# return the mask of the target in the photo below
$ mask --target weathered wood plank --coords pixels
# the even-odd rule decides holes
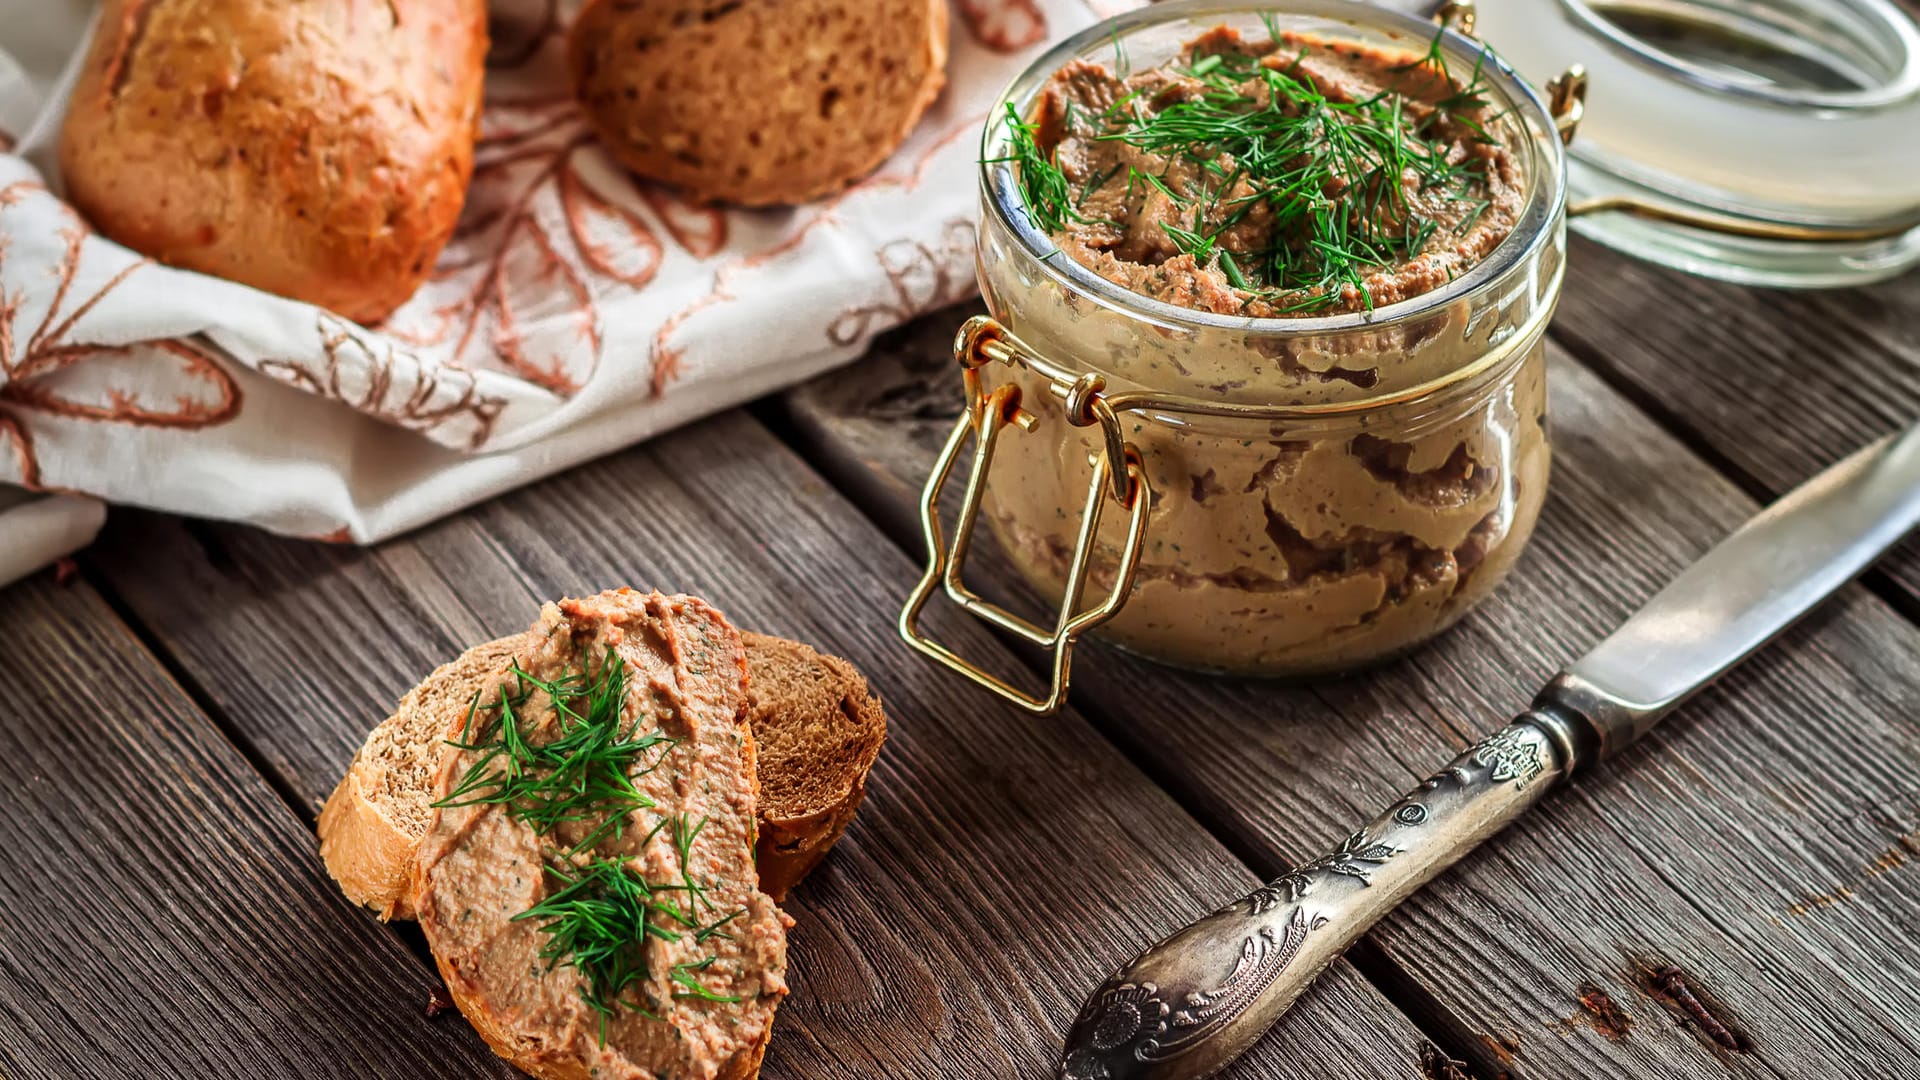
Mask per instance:
[[[1138,946],[1253,882],[1252,874],[1074,715],[1038,725],[964,696],[893,643],[890,623],[911,571],[908,559],[753,419],[736,413],[543,483],[371,552],[276,540],[258,533],[151,518],[118,521],[95,557],[133,611],[237,731],[310,807],[319,803],[368,727],[407,685],[466,642],[524,627],[540,598],[627,584],[700,592],[745,625],[804,638],[856,661],[886,701],[894,725],[859,818],[835,855],[794,896],[794,994],[781,1009],[767,1077],[1049,1076],[1059,1039],[1084,990]],[[1412,1076],[1422,1036],[1344,964],[1238,1076]],[[961,626],[968,648],[994,651],[989,636]]]
[[[43,575],[0,592],[0,650],[7,658],[7,693],[0,707],[0,830],[0,900],[8,925],[0,937],[0,1073],[9,1077],[247,1076],[410,1077],[512,1075],[463,1024],[423,1017],[433,978],[426,966],[345,902],[320,870],[308,830],[84,583],[58,589]]]
[[[1920,957],[1889,942],[1916,940],[1920,910],[1912,885],[1920,828],[1920,632],[1857,587],[1611,767],[1556,797],[1413,901],[1372,936],[1370,973],[1424,1024],[1467,1046],[1479,1073],[1537,1077],[1920,1076]],[[1755,508],[1753,503],[1593,376],[1556,354],[1551,379],[1556,456],[1554,490],[1532,548],[1511,580],[1484,608],[1435,645],[1377,672],[1306,686],[1201,678],[1159,668],[1097,646],[1076,662],[1076,700],[1091,719],[1265,874],[1316,853],[1526,702],[1536,688]],[[807,452],[915,552],[921,544],[907,507],[960,402],[945,339],[965,309],[891,337],[861,367],[788,394],[785,421]],[[984,537],[971,557],[969,583],[1010,603],[1030,602]]]
[[[1802,292],[1751,289],[1714,282],[1647,265],[1575,237],[1564,295],[1552,332],[1584,361],[1713,461],[1735,472],[1753,492],[1781,493],[1872,438],[1912,423],[1920,416],[1920,273],[1861,289]],[[1877,575],[1897,589],[1909,614],[1920,615],[1920,540],[1911,540],[1880,567]]]

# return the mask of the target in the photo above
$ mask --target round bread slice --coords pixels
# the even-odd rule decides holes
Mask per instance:
[[[372,731],[323,807],[318,822],[321,854],[327,868],[351,900],[374,909],[382,920],[413,918],[410,883],[414,853],[432,815],[433,787],[446,747],[443,735],[457,717],[464,717],[482,696],[491,696],[506,680],[513,654],[529,640],[522,633],[481,644],[434,671],[401,699],[394,713]]]
[[[901,144],[946,82],[947,0],[592,0],[570,28],[569,61],[576,94],[608,152],[636,174],[676,184],[696,198],[750,206],[799,203],[833,193],[872,171]]]
[[[621,591],[548,605],[515,656],[514,687],[449,734],[463,744],[445,757],[434,788],[439,801],[415,861],[416,913],[452,998],[498,1055],[543,1080],[661,1077],[747,1078],[757,1069],[785,983],[787,918],[758,887],[753,855],[756,816],[754,743],[746,722],[746,659],[739,635],[718,612],[698,599]],[[578,767],[532,755],[563,740],[566,749],[547,752]]]
[[[824,858],[854,818],[863,799],[865,779],[886,737],[886,720],[880,703],[852,664],[790,640],[746,632],[750,699],[749,721],[755,734],[761,784],[761,826],[756,851],[761,889],[779,901]]]

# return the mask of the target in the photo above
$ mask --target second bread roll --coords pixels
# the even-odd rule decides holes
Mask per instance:
[[[695,198],[746,205],[793,204],[836,192],[871,171],[899,146],[944,85],[947,47],[947,0],[592,0],[573,24],[568,51],[576,93],[607,150],[635,173],[678,185]]]

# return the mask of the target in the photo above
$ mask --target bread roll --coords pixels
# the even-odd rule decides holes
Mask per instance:
[[[568,52],[575,90],[604,146],[632,172],[676,184],[696,198],[747,205],[795,204],[835,192],[870,172],[899,146],[945,83],[947,0],[591,0],[571,28]]]
[[[486,0],[106,0],[61,134],[60,165],[68,199],[106,236],[168,264],[213,274],[324,307],[363,323],[380,321],[419,287],[452,232],[470,178],[486,45]]]

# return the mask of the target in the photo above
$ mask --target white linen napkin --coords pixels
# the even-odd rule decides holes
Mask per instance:
[[[39,495],[14,487],[0,487],[0,588],[90,544],[104,522],[107,507],[96,499],[74,495]]]
[[[254,524],[286,534],[370,543],[690,420],[794,383],[858,356],[874,333],[971,294],[978,130],[999,91],[1043,46],[1093,20],[1083,0],[955,0],[947,90],[891,161],[845,194],[800,208],[756,212],[695,207],[665,188],[632,180],[592,143],[565,88],[562,27],[578,0],[493,0],[494,42],[475,175],[460,228],[429,283],[381,327],[361,327],[315,307],[154,263],[94,233],[58,198],[53,164],[65,89],[85,44],[86,3],[0,0],[0,25],[33,29],[6,37],[0,72],[0,166],[0,482]],[[0,554],[28,550],[5,516],[0,518]]]

